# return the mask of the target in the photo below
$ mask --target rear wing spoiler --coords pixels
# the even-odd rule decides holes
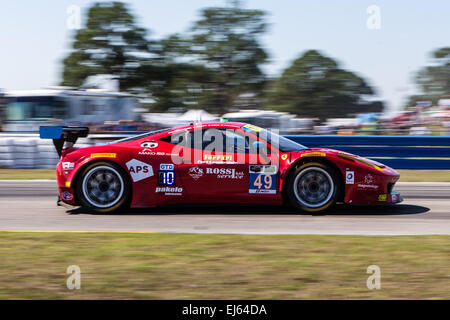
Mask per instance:
[[[80,127],[46,126],[42,126],[39,128],[40,138],[43,139],[52,139],[56,150],[59,156],[61,156],[62,152],[65,142],[68,142],[72,147],[76,143],[77,139],[81,137],[87,137],[89,133],[89,127]]]

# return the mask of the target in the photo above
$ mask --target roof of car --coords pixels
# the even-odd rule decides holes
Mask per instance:
[[[218,127],[233,128],[237,129],[242,127],[242,126],[246,125],[246,123],[238,122],[228,122],[212,121],[210,122],[198,122],[192,123],[188,125],[179,126],[175,127],[170,130],[169,129],[169,134],[173,133],[174,132],[182,131],[191,128],[205,128]]]

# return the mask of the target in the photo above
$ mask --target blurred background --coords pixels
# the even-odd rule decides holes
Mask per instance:
[[[209,1],[195,0],[187,2],[168,0],[163,3],[154,1],[101,2],[89,1],[66,1],[19,4],[13,2],[0,4],[1,47],[0,54],[0,119],[1,131],[9,133],[35,133],[42,124],[88,125],[93,133],[145,131],[197,121],[222,120],[248,122],[262,127],[279,129],[285,134],[392,135],[450,135],[450,49],[448,42],[450,3],[446,1],[395,3],[387,1],[321,1],[320,5],[309,1],[243,1],[231,0]]]

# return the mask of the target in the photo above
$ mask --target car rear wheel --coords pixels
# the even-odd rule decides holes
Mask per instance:
[[[288,183],[288,196],[292,205],[307,212],[318,213],[322,212],[332,207],[336,202],[340,186],[339,179],[333,169],[319,162],[308,162],[298,167],[290,177]]]
[[[76,190],[78,199],[79,199],[82,206],[91,209],[96,212],[103,213],[109,213],[123,208],[128,202],[130,191],[130,184],[127,177],[123,173],[120,167],[108,162],[96,162],[86,167],[82,172],[78,180]]]

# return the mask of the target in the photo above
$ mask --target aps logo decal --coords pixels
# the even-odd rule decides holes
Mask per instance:
[[[126,163],[126,165],[132,178],[133,182],[137,182],[145,179],[150,177],[154,175],[152,166],[139,160],[133,159]]]

